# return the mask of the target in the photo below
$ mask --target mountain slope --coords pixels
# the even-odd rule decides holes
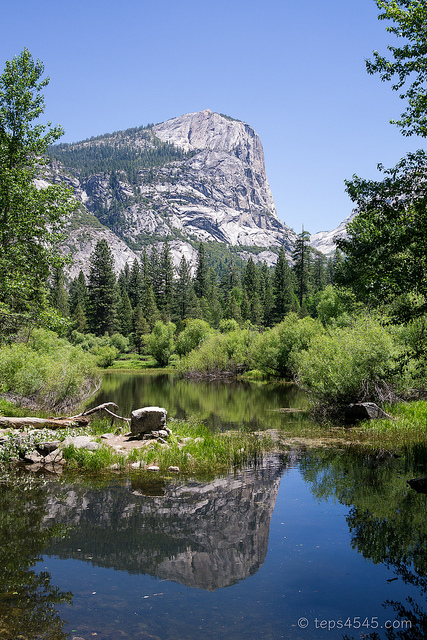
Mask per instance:
[[[164,123],[117,132],[77,143],[52,147],[50,151],[52,162],[49,180],[66,181],[73,189],[80,203],[79,213],[70,223],[66,250],[73,254],[80,266],[86,264],[97,237],[108,235],[117,266],[140,252],[143,248],[168,239],[172,244],[176,263],[183,251],[190,258],[199,241],[213,241],[240,248],[245,254],[253,248],[264,248],[263,258],[271,263],[275,261],[275,253],[282,244],[289,253],[295,236],[294,232],[278,219],[271,190],[266,176],[262,144],[254,129],[247,124],[207,110],[177,117]],[[85,220],[86,245],[79,226]]]

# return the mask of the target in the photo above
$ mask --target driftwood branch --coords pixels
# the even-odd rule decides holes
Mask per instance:
[[[23,417],[4,417],[0,416],[0,427],[19,427],[28,426],[36,428],[46,428],[55,429],[73,426],[82,427],[89,424],[89,420],[88,416],[99,411],[104,411],[112,417],[112,420],[117,419],[130,422],[130,418],[125,418],[112,412],[108,407],[119,408],[115,403],[107,402],[77,415],[69,417],[49,418]]]

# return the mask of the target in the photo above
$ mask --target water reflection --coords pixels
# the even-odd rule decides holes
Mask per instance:
[[[46,511],[47,492],[42,484],[35,482],[31,486],[18,478],[13,477],[0,483],[0,637],[5,640],[27,639],[65,640],[68,636],[63,630],[64,623],[56,611],[56,605],[71,601],[73,594],[62,592],[51,583],[51,575],[46,571],[35,572],[34,567],[49,540],[54,536],[60,535],[63,530],[54,525],[47,527],[42,526]]]
[[[404,456],[398,458],[383,451],[375,454],[357,450],[343,452],[340,456],[330,450],[308,455],[301,465],[304,476],[311,486],[313,494],[320,500],[334,498],[351,508],[346,519],[351,537],[352,548],[374,563],[383,564],[394,571],[395,579],[400,579],[413,590],[405,600],[385,599],[383,606],[397,626],[385,632],[388,639],[402,638],[407,640],[427,638],[427,612],[423,607],[427,590],[427,494],[418,493],[409,487],[406,481],[414,476],[427,473],[427,449],[425,445],[417,444],[406,449]],[[379,637],[375,632],[364,636],[373,640]]]
[[[161,406],[167,408],[169,417],[182,418],[195,417],[203,420],[214,429],[234,428],[242,426],[251,429],[281,428],[286,423],[307,421],[306,415],[301,413],[284,414],[279,412],[279,408],[290,408],[304,409],[308,407],[306,396],[294,385],[242,383],[218,381],[212,382],[196,382],[171,375],[132,375],[112,373],[105,373],[103,379],[101,388],[97,396],[91,400],[91,406],[110,401],[115,402],[120,408],[122,415],[128,416],[133,409],[145,406]]]
[[[48,552],[61,558],[90,559],[93,564],[134,573],[146,574],[210,591],[228,586],[255,573],[264,562],[267,552],[270,521],[277,497],[283,464],[279,457],[271,457],[262,468],[220,478],[208,483],[194,481],[186,483],[147,483],[136,476],[123,485],[112,486],[102,491],[75,486],[67,488],[67,500],[59,505],[53,498],[47,518],[50,522],[59,522],[74,527],[68,538],[49,544]]]
[[[427,473],[426,447],[410,447],[401,457],[358,449],[293,451],[286,457],[269,457],[264,467],[210,481],[147,481],[137,474],[96,485],[71,480],[30,486],[12,482],[0,484],[0,638],[15,640],[21,635],[28,639],[66,640],[62,617],[70,621],[69,630],[78,628],[77,637],[144,640],[158,636],[164,640],[222,640],[231,637],[238,640],[343,638],[345,629],[322,632],[313,628],[313,620],[373,616],[382,624],[385,620],[405,622],[406,626],[390,629],[347,631],[349,637],[383,638],[409,640],[427,637],[425,598],[427,591],[427,494],[418,494],[407,486],[406,479]],[[311,621],[310,629],[298,630],[297,620],[304,615]],[[58,524],[67,526],[68,537],[62,538]],[[74,592],[73,608],[60,605],[72,601],[67,588]],[[40,571],[34,566],[44,553]]]

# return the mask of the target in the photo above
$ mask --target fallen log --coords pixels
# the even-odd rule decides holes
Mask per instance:
[[[112,412],[108,407],[113,407],[117,409],[118,407],[115,403],[107,402],[72,417],[60,417],[56,418],[52,417],[47,418],[27,417],[6,417],[0,416],[0,427],[6,428],[11,427],[23,427],[28,426],[36,428],[44,428],[57,429],[67,427],[83,427],[88,425],[90,421],[89,416],[94,413],[100,411],[104,411],[112,417],[112,423],[116,418],[130,423],[130,418],[124,418]]]
[[[86,426],[89,422],[89,419],[84,417],[72,419],[62,418],[57,419],[53,418],[20,417],[6,417],[0,416],[0,427],[7,428],[12,427],[16,428],[28,426],[36,428],[43,428],[56,429],[73,426],[80,427]]]

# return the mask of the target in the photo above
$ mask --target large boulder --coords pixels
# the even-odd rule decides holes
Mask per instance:
[[[166,409],[158,407],[147,407],[134,410],[131,414],[131,433],[135,435],[149,433],[152,431],[158,431],[164,429],[166,422],[167,413]]]
[[[363,403],[358,403],[347,405],[345,412],[345,422],[348,424],[354,424],[362,420],[378,419],[382,419],[386,418],[391,419],[393,418],[374,403],[370,402],[365,402]]]

